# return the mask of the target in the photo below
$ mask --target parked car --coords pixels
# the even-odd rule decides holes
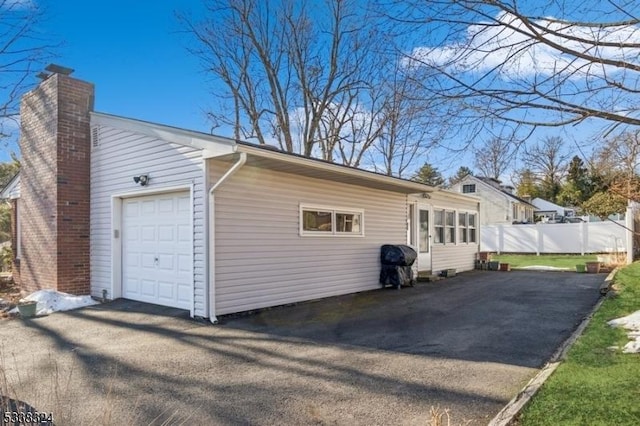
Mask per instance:
[[[577,217],[563,217],[561,223],[581,223],[585,221],[581,218]]]
[[[554,219],[549,219],[547,223],[580,223],[585,221],[581,218],[577,217],[573,217],[559,216],[561,217],[557,217]]]

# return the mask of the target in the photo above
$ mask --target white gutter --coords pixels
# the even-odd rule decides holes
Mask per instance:
[[[209,205],[209,210],[208,214],[209,220],[208,232],[209,236],[209,269],[208,291],[209,299],[209,314],[210,322],[214,324],[218,323],[215,313],[215,295],[216,291],[215,280],[215,209],[214,194],[217,189],[229,178],[246,163],[247,157],[247,153],[241,152],[238,161],[231,166],[223,176],[218,179],[214,185],[210,188],[208,193]]]

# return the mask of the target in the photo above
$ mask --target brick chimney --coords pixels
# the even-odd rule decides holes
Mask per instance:
[[[47,288],[79,295],[90,294],[89,250],[90,154],[91,145],[89,113],[93,108],[94,98],[94,85],[68,76],[72,70],[52,65],[46,68],[52,74],[42,74],[43,81],[33,90],[23,96],[20,110],[21,126],[20,144],[21,156],[19,215],[21,234],[21,255],[19,261],[20,286],[28,292]]]

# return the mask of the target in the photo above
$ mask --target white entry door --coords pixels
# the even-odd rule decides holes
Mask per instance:
[[[123,298],[190,310],[193,291],[191,205],[189,192],[177,192],[124,199],[122,203],[122,268]]]
[[[423,204],[417,204],[416,224],[417,228],[416,230],[418,258],[418,271],[431,271],[431,233],[430,229],[431,223],[431,206]]]

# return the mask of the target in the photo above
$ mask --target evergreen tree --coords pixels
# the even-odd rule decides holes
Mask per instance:
[[[439,186],[444,185],[445,181],[440,172],[433,166],[427,162],[422,166],[412,178],[412,180],[429,185],[434,186]]]
[[[535,174],[531,169],[526,168],[521,170],[517,173],[516,194],[521,197],[531,199],[536,198],[540,196],[540,191]]]
[[[455,174],[449,178],[449,185],[454,185],[461,181],[463,178],[469,175],[473,175],[472,170],[469,168],[465,166],[461,166]]]

